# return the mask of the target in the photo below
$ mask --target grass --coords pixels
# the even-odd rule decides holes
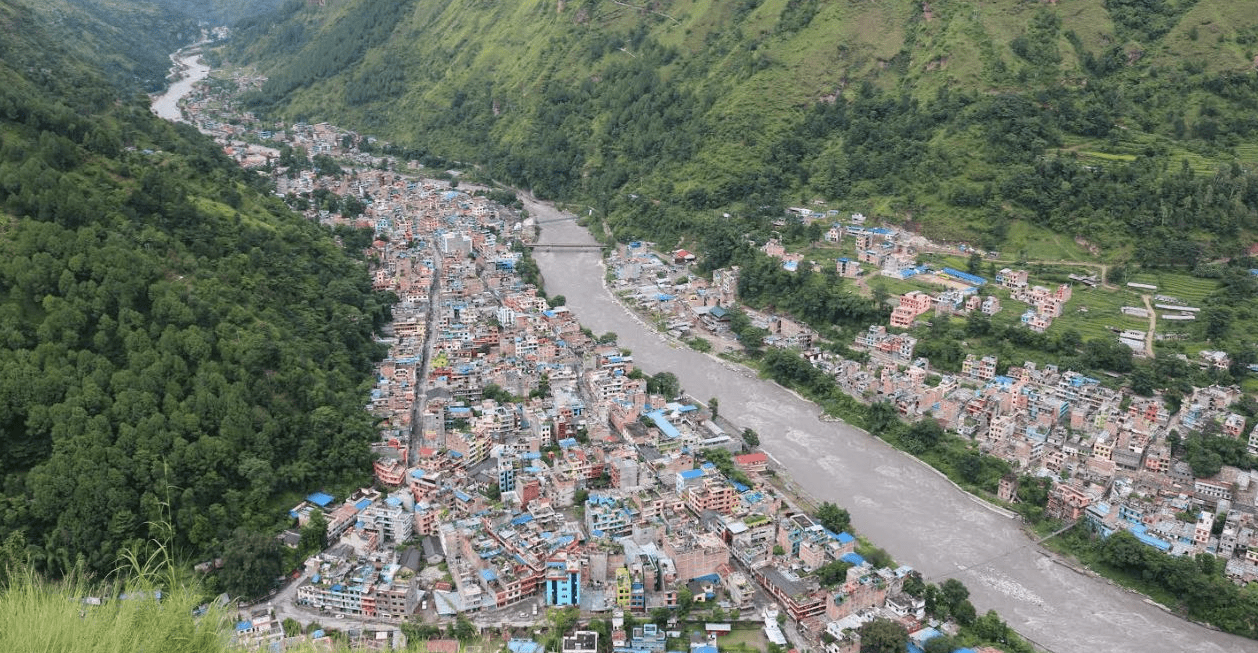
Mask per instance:
[[[718,645],[722,651],[741,652],[753,653],[767,650],[769,642],[765,637],[761,628],[757,627],[745,628],[740,627],[732,630],[729,634],[718,638]]]

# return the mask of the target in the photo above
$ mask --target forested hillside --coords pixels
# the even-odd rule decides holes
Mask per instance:
[[[71,55],[96,67],[118,89],[132,92],[137,90],[154,91],[164,86],[164,79],[171,65],[169,53],[195,40],[201,32],[194,20],[182,13],[142,0],[44,0],[27,4],[30,11],[18,13],[7,7],[0,10],[5,14],[6,29],[13,29],[13,38],[0,47],[14,48],[19,40],[34,46],[7,53],[4,62],[28,75],[55,76],[60,72],[46,65],[48,56]],[[49,41],[33,42],[27,39],[37,33],[49,35]]]
[[[57,574],[81,561],[95,574],[112,571],[122,548],[150,536],[156,522],[173,525],[180,559],[221,554],[231,538],[272,531],[291,498],[312,489],[364,481],[370,468],[368,445],[375,432],[363,408],[376,349],[372,329],[388,318],[388,304],[371,292],[365,264],[344,253],[325,230],[294,215],[263,189],[260,178],[235,166],[208,137],[152,117],[144,98],[120,97],[95,68],[67,52],[43,47],[65,36],[44,26],[32,11],[9,0],[0,0],[0,356],[0,541],[20,532],[39,568]]]
[[[1252,242],[1258,226],[1258,137],[1257,14],[1248,5],[1224,0],[1077,0],[1048,3],[1018,1],[925,3],[914,0],[737,0],[666,0],[643,6],[610,0],[485,3],[478,0],[329,0],[324,3],[291,2],[269,19],[245,22],[226,56],[256,66],[271,79],[250,101],[256,109],[287,118],[329,120],[394,140],[412,153],[477,163],[488,176],[533,189],[538,195],[584,202],[606,218],[617,236],[676,241],[686,234],[767,231],[784,207],[821,199],[826,207],[919,224],[931,235],[1002,248],[1013,225],[1079,237],[1113,258],[1151,264],[1185,264],[1230,254]]]

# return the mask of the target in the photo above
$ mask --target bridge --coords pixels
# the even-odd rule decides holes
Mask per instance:
[[[572,249],[595,250],[601,250],[606,248],[606,245],[583,243],[534,243],[524,245],[531,249]]]

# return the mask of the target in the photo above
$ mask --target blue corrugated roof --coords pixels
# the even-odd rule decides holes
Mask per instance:
[[[333,501],[333,497],[323,492],[315,492],[306,497],[307,500],[321,507],[325,507]]]
[[[843,561],[856,566],[863,564],[866,560],[861,556],[854,552],[850,552],[839,558]]]
[[[360,511],[371,505],[372,499],[365,498],[358,501],[355,505],[356,509]]]
[[[952,276],[975,285],[984,285],[987,281],[985,278],[965,272],[949,267],[944,267],[942,271],[950,276]]]
[[[662,410],[656,410],[651,412],[647,415],[665,436],[671,438],[677,438],[681,436],[680,432],[677,428],[667,421]]]
[[[482,569],[480,572],[480,576],[487,582],[495,581],[498,577],[495,571],[491,569]]]
[[[690,470],[685,470],[679,473],[682,478],[686,480],[702,477],[704,474],[703,470],[699,469],[692,469]]]
[[[533,516],[529,513],[525,513],[518,516],[511,520],[512,525],[522,525],[530,522],[533,520]]]
[[[411,476],[416,479],[422,479],[425,475],[425,471],[421,469],[415,469],[410,472]]]

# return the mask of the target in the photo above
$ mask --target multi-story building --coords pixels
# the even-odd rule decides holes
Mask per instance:
[[[581,567],[579,561],[566,558],[548,561],[544,577],[545,597],[546,604],[552,606],[559,606],[580,605]]]

